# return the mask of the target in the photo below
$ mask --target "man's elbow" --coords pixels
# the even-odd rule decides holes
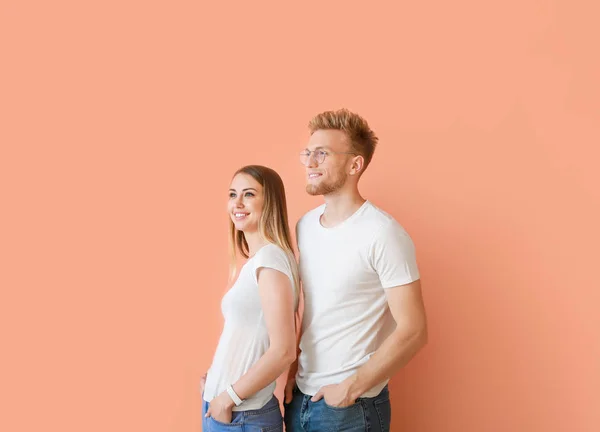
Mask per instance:
[[[415,352],[419,351],[422,348],[427,344],[428,340],[428,330],[426,321],[422,321],[407,328],[400,332],[399,337],[402,340],[398,342],[408,343],[413,346]]]
[[[417,329],[416,336],[418,343],[418,349],[420,349],[424,347],[428,342],[428,330],[427,323],[424,321],[422,325]]]

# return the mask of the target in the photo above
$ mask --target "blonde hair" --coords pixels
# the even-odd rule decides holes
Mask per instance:
[[[270,168],[258,165],[248,165],[237,170],[233,177],[241,173],[249,175],[257,181],[263,188],[264,201],[262,214],[259,221],[259,231],[262,237],[281,248],[287,254],[292,272],[295,297],[295,304],[293,308],[297,309],[300,289],[299,275],[288,223],[287,207],[284,184],[277,172]],[[249,248],[243,232],[238,230],[230,218],[229,222],[230,282],[234,279],[237,269],[237,251],[245,258],[249,258]]]
[[[377,136],[370,128],[366,120],[357,114],[345,109],[341,109],[334,111],[326,111],[317,115],[310,120],[308,125],[311,135],[318,130],[339,130],[344,132],[349,139],[352,150],[363,157],[365,161],[363,171],[367,168],[372,159],[378,140]]]

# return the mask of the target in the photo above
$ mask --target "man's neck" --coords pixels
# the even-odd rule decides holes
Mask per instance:
[[[321,224],[326,227],[332,227],[342,222],[354,214],[366,201],[357,190],[350,192],[344,191],[339,193],[329,194],[324,196],[326,207],[322,216],[321,217]]]

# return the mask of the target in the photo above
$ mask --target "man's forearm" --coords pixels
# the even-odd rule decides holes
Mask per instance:
[[[292,379],[295,379],[296,374],[298,370],[298,364],[299,358],[301,351],[299,347],[299,345],[297,345],[296,350],[296,357],[294,361],[290,366],[288,374],[288,381]]]
[[[300,342],[302,334],[301,330],[296,334],[296,357],[294,362],[290,366],[288,374],[288,381],[295,378],[298,368],[298,363],[301,351],[300,346]],[[302,321],[301,317],[297,313],[296,318],[296,328],[301,329]]]
[[[295,379],[296,374],[298,369],[298,360],[296,359],[290,366],[288,373],[287,381],[288,380]]]
[[[399,370],[406,365],[425,344],[427,341],[427,331],[424,326],[417,331],[406,332],[398,329],[388,337],[380,347],[365,364],[358,369],[356,373],[345,380],[348,387],[348,392],[352,400],[354,400],[376,385],[390,378]]]

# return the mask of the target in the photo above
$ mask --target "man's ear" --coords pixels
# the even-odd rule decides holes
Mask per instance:
[[[362,155],[358,155],[353,158],[349,174],[352,175],[357,175],[361,173],[362,173],[364,166],[364,158]]]

